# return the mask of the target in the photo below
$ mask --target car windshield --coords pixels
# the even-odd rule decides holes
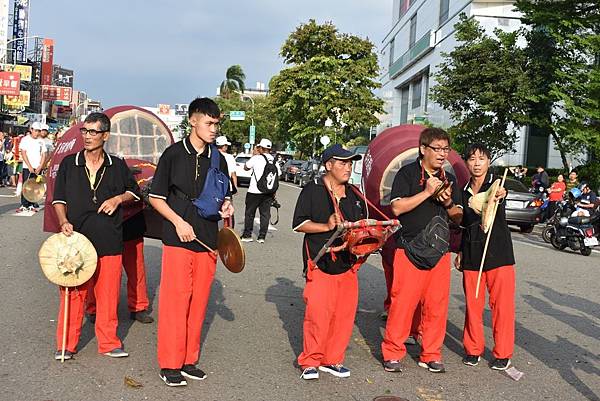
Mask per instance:
[[[250,158],[251,157],[243,156],[239,156],[235,158],[236,163],[242,163],[242,164],[247,162]]]
[[[528,190],[526,186],[522,183],[518,181],[507,178],[504,185],[507,190],[517,192],[528,193]]]

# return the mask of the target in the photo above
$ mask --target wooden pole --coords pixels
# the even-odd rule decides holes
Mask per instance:
[[[476,292],[475,297],[478,298],[483,268],[491,235],[495,219],[498,206],[498,203],[494,203],[494,209],[492,215],[492,220],[490,223],[490,228],[487,234],[482,257],[479,270],[476,287]],[[508,169],[505,169],[503,177],[499,188],[503,188],[507,175]],[[492,196],[496,197],[496,194],[492,194]]]
[[[65,357],[66,342],[67,332],[67,326],[68,318],[69,304],[68,306],[69,300],[69,287],[65,287],[64,311],[63,326],[62,344],[61,357],[61,363],[64,363]]]

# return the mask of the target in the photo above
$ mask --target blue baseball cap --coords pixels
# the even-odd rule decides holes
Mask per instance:
[[[355,154],[345,149],[339,144],[335,144],[325,149],[322,155],[322,162],[323,164],[332,158],[339,160],[359,160],[363,157],[359,154]]]

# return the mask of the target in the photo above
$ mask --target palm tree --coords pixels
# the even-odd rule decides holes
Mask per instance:
[[[241,66],[239,65],[232,65],[227,69],[226,74],[226,79],[221,83],[220,88],[220,92],[222,97],[229,97],[230,94],[235,91],[244,92],[245,90],[245,85],[244,81],[246,77]]]

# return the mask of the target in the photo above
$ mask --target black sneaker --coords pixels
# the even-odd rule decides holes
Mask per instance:
[[[181,370],[181,375],[187,378],[195,380],[204,380],[207,376],[204,371],[191,364],[183,365],[183,366]]]
[[[402,372],[402,368],[401,364],[399,360],[388,360],[383,362],[384,370],[388,372]]]
[[[463,364],[470,366],[477,366],[480,360],[480,356],[472,355],[467,355],[462,359]]]
[[[141,323],[147,324],[155,322],[154,321],[154,319],[150,316],[148,311],[147,310],[144,310],[136,312],[131,312],[130,315],[131,320],[135,320]]]
[[[159,376],[168,386],[186,386],[187,382],[186,381],[179,370],[175,369],[161,369]]]
[[[325,372],[332,374],[334,376],[341,378],[345,378],[350,377],[350,370],[342,365],[343,364],[337,364],[335,365],[325,365],[319,366],[319,370]]]
[[[444,373],[445,369],[444,364],[440,361],[434,361],[426,362],[418,361],[418,366],[429,370],[430,372],[435,373]]]
[[[503,371],[508,369],[508,368],[511,364],[511,360],[507,358],[502,358],[504,359],[495,359],[492,363],[490,367],[495,370]]]
[[[303,370],[303,372],[301,376],[302,379],[307,380],[314,380],[319,378],[319,373],[316,367],[308,367],[307,368]]]
[[[73,358],[74,353],[71,352],[67,350],[65,350],[64,360],[69,360]],[[60,361],[62,358],[62,350],[57,350],[54,355],[54,359]]]

